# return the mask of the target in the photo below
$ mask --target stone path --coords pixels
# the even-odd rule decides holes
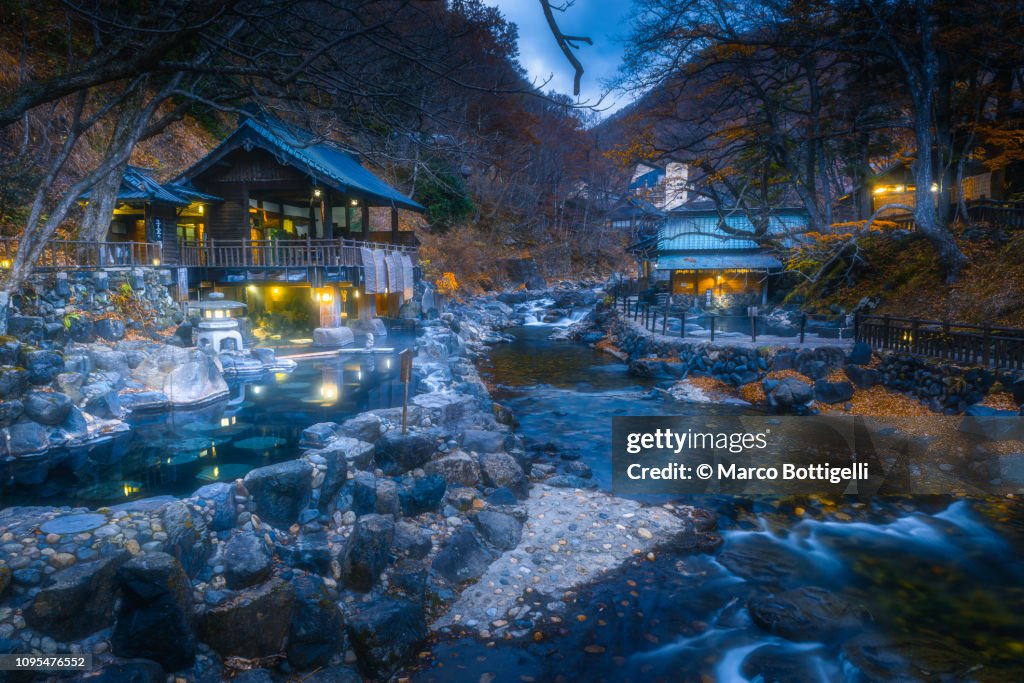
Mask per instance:
[[[516,548],[501,555],[475,584],[466,588],[448,612],[433,624],[433,630],[458,626],[477,630],[484,637],[527,626],[526,617],[535,617],[540,607],[554,611],[561,610],[566,592],[597,579],[605,572],[616,569],[635,555],[646,556],[656,546],[691,531],[693,527],[686,518],[691,508],[646,507],[634,501],[615,497],[607,493],[534,485],[524,506],[529,511],[521,542]]]

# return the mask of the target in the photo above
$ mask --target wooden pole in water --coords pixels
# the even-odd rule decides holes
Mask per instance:
[[[400,354],[401,363],[400,378],[403,383],[403,401],[402,424],[402,431],[403,437],[407,432],[408,400],[409,390],[409,384],[411,380],[413,353],[412,349],[406,348]]]

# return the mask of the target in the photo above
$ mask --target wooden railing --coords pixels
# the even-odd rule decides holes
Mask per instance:
[[[414,258],[417,251],[415,247],[385,243],[360,242],[349,240],[291,240],[210,239],[202,241],[179,241],[179,265],[191,267],[244,268],[275,268],[329,266],[361,266],[362,262],[360,249],[364,247],[391,252],[405,253]]]
[[[1002,369],[1024,369],[1024,329],[986,325],[970,325],[930,320],[884,316],[857,316],[855,324],[857,340],[865,342],[875,349],[882,349],[945,360],[964,365],[978,365]]]
[[[161,245],[157,243],[133,242],[100,242],[57,240],[48,240],[34,266],[38,270],[84,270],[100,268],[127,267],[157,265],[161,264],[162,254]],[[1,237],[0,242],[0,261],[6,267],[13,263],[20,246],[20,239],[15,237]]]
[[[1024,229],[1024,202],[1015,202],[986,199],[967,202],[968,212],[972,221],[981,221],[994,224],[1013,229]]]

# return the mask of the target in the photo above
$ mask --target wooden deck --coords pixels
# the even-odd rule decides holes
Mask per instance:
[[[330,240],[218,240],[210,239],[202,242],[188,241],[179,242],[179,265],[189,267],[228,268],[244,268],[249,269],[330,266],[362,266],[362,248],[369,248],[389,253],[396,252],[415,258],[418,250],[414,247],[387,243],[367,242],[340,239]]]
[[[151,266],[169,266],[258,269],[329,266],[362,266],[362,247],[404,254],[415,260],[418,250],[412,246],[338,239],[334,240],[243,240],[182,241],[178,243],[178,258],[164,260],[160,243],[136,242],[94,242],[63,240],[52,240],[47,243],[35,265],[36,270],[89,270]],[[7,269],[15,258],[20,246],[19,238],[0,237],[0,266]]]

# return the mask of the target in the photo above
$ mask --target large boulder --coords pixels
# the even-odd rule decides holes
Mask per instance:
[[[347,542],[341,559],[342,573],[348,585],[358,590],[367,591],[373,587],[386,567],[394,536],[394,523],[387,515],[369,514],[359,518]]]
[[[803,641],[831,639],[844,633],[852,633],[861,630],[865,622],[870,619],[870,614],[862,604],[819,587],[806,586],[772,595],[754,597],[748,603],[747,608],[753,621],[763,629],[791,640]]]
[[[147,390],[162,391],[173,405],[188,405],[204,403],[227,396],[228,388],[216,359],[198,349],[164,345],[155,350],[132,371],[132,377],[144,385]]]
[[[354,334],[352,330],[347,327],[340,327],[326,328],[318,327],[313,330],[313,346],[322,347],[344,347],[354,344]]]
[[[477,578],[485,572],[493,560],[492,554],[484,547],[476,533],[468,526],[462,526],[453,535],[433,560],[433,569],[453,586]]]
[[[306,448],[318,449],[325,446],[337,436],[338,424],[333,422],[324,422],[311,425],[303,430],[300,436],[299,447]]]
[[[357,655],[360,672],[370,680],[388,680],[397,669],[417,651],[428,634],[422,607],[405,600],[384,599],[370,604],[350,617],[348,623],[348,630],[351,644]]]
[[[124,322],[115,318],[104,318],[94,321],[94,331],[96,335],[107,341],[120,341],[126,336],[126,327]]]
[[[46,425],[56,425],[62,423],[67,417],[72,407],[72,401],[62,393],[43,391],[31,391],[24,400],[24,408],[26,416],[38,423]]]
[[[27,377],[29,382],[36,385],[43,385],[48,384],[54,380],[58,374],[64,370],[63,358],[58,352],[46,350],[35,350],[27,351],[23,350],[21,354],[21,362],[28,374]]]
[[[235,487],[233,483],[221,482],[216,482],[202,487],[195,491],[194,496],[205,506],[209,513],[209,527],[215,531],[224,531],[232,528],[236,525],[237,515],[235,504]]]
[[[481,472],[479,464],[476,459],[463,451],[456,451],[432,461],[423,466],[426,474],[436,474],[442,476],[449,485],[472,487],[477,486],[481,480]]]
[[[137,556],[120,566],[116,574],[122,595],[111,640],[113,654],[120,657],[149,659],[157,662],[167,671],[177,671],[192,665],[196,654],[196,640],[192,628],[192,595],[190,582],[179,562],[168,554],[156,552]]]
[[[24,412],[24,405],[21,400],[14,399],[4,401],[0,401],[0,428],[7,427],[13,424]]]
[[[29,374],[27,370],[21,367],[15,367],[7,366],[0,369],[0,399],[11,399],[19,397],[23,394],[29,383]]]
[[[25,621],[36,630],[61,642],[66,642],[81,638],[111,625],[114,615],[114,607],[117,596],[117,570],[129,557],[127,552],[118,552],[92,561],[80,563],[54,572],[24,612]]]
[[[376,457],[378,466],[388,475],[399,475],[422,466],[427,462],[436,450],[436,444],[434,438],[418,433],[410,433],[403,436],[399,430],[393,430],[383,435],[376,443]]]
[[[849,401],[853,398],[854,390],[852,383],[844,381],[832,382],[822,379],[815,381],[814,390],[815,399],[820,402],[829,404],[844,403]]]
[[[468,451],[474,451],[480,453],[490,453],[505,450],[505,447],[507,434],[502,432],[468,429],[463,432],[462,443],[462,448]]]
[[[870,345],[864,342],[856,342],[847,358],[847,363],[860,366],[870,363],[872,356],[872,349]]]
[[[373,513],[393,515],[400,513],[400,503],[397,484],[392,480],[384,478],[379,478],[369,472],[357,471],[353,479],[352,510],[355,514],[360,515]]]
[[[224,545],[222,558],[225,569],[224,575],[228,588],[235,589],[244,588],[262,582],[271,573],[272,551],[262,536],[252,532],[243,532],[234,536]]]
[[[511,550],[519,544],[522,534],[522,523],[514,517],[503,513],[487,510],[479,511],[472,519],[481,535],[486,541],[500,550]]]
[[[16,456],[42,452],[50,446],[50,433],[47,427],[31,421],[23,421],[15,424],[8,429],[7,448],[9,453]]]
[[[313,468],[309,463],[302,460],[292,460],[252,470],[244,477],[244,485],[249,492],[257,513],[262,519],[279,528],[286,528],[296,521],[302,511],[308,508],[312,492]]]
[[[223,657],[236,656],[246,658],[256,658],[274,655],[283,651],[290,626],[295,605],[295,588],[293,584],[280,578],[275,578],[267,583],[240,591],[231,599],[209,609],[201,616],[198,630],[199,638]]]
[[[435,511],[439,508],[445,494],[447,486],[444,478],[439,475],[429,475],[416,479],[410,484],[399,489],[398,494],[402,515],[407,516],[414,516]]]
[[[412,400],[413,404],[425,412],[435,424],[447,427],[454,427],[479,414],[480,410],[476,398],[465,394],[439,391],[415,396]]]
[[[502,452],[486,453],[480,456],[480,464],[484,483],[495,488],[504,487],[509,489],[522,499],[528,495],[528,479],[517,461],[512,455]]]
[[[844,372],[857,388],[864,389],[868,389],[874,386],[882,383],[882,377],[880,372],[876,369],[853,364],[849,364],[844,367]]]
[[[211,554],[211,544],[204,516],[196,513],[189,505],[182,501],[172,501],[164,507],[161,519],[167,538],[164,545],[165,551],[174,556],[181,564],[190,577],[194,577],[205,565]]]
[[[763,385],[769,404],[773,407],[783,409],[798,409],[803,407],[815,397],[811,385],[796,378],[788,377],[781,380],[764,380]]]
[[[337,432],[339,435],[349,437],[354,439],[372,444],[378,440],[381,434],[381,422],[380,418],[372,413],[363,413],[348,420],[347,420],[338,427]]]
[[[295,588],[295,607],[289,629],[288,643],[286,652],[289,665],[295,670],[304,671],[328,665],[333,656],[341,650],[345,643],[344,623],[341,611],[331,598],[321,578],[312,576],[304,576],[292,581]]]
[[[317,508],[321,511],[328,511],[331,507],[338,494],[347,481],[349,465],[347,455],[347,449],[331,447],[315,451],[307,452],[304,458],[311,460],[318,459],[322,461],[325,467],[323,482],[320,487],[317,501]]]

